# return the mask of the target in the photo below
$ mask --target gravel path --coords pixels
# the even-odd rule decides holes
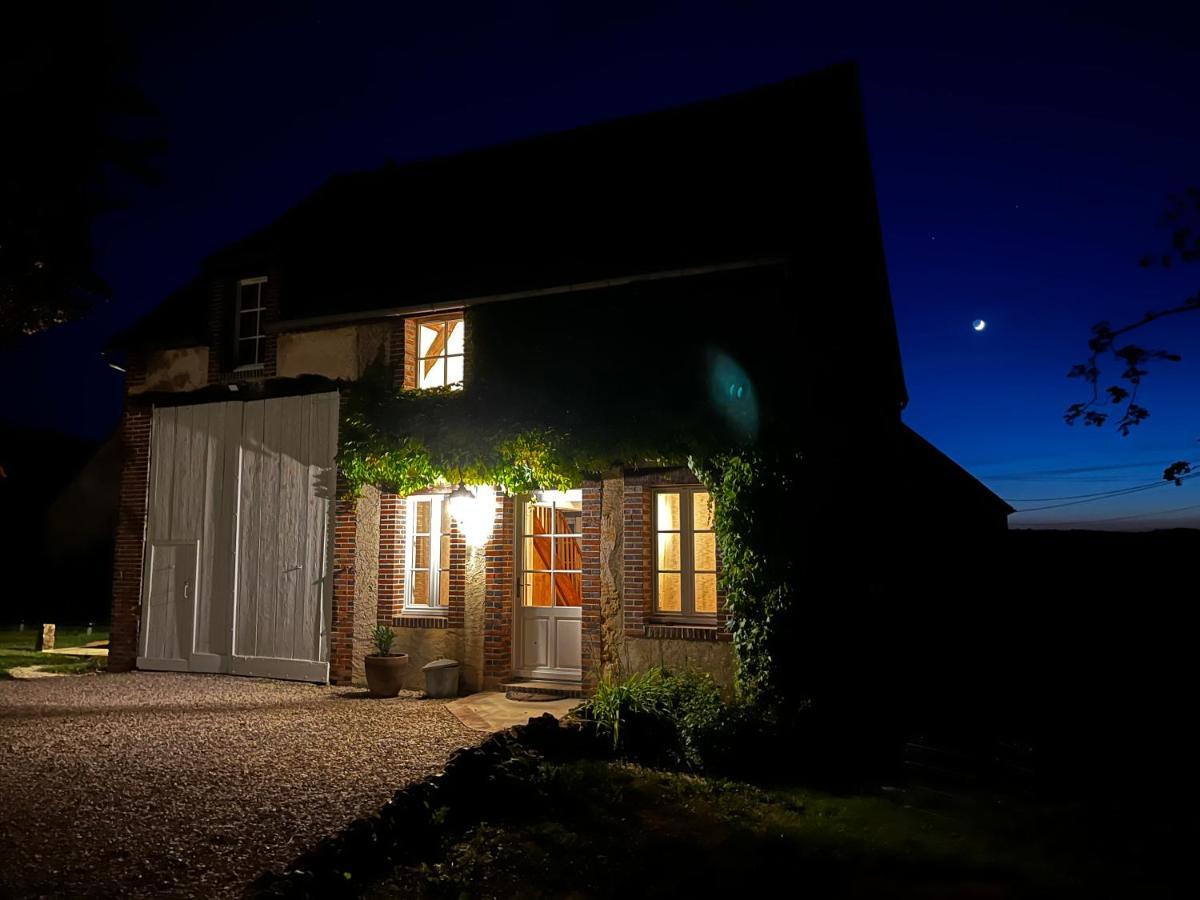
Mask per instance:
[[[413,699],[367,700],[361,690],[214,675],[129,673],[0,682],[0,896],[160,896],[205,897],[235,895],[263,870],[283,865],[322,837],[382,805],[398,787],[439,770],[452,750],[482,739],[445,710],[443,701]]]

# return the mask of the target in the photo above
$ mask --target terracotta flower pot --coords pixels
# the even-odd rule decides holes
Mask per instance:
[[[397,696],[401,688],[403,675],[408,663],[408,654],[395,654],[386,656],[372,655],[364,657],[365,671],[369,694],[374,697],[388,698]]]

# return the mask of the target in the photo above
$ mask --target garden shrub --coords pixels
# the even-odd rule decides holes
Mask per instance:
[[[579,717],[594,728],[597,734],[610,741],[615,753],[648,764],[700,770],[708,768],[711,762],[725,757],[724,746],[727,742],[723,734],[731,717],[731,707],[724,702],[711,676],[697,671],[670,672],[657,667],[619,681],[608,679],[601,682],[592,698],[580,709]]]

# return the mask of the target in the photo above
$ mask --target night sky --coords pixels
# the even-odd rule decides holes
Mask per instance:
[[[739,91],[849,58],[859,62],[891,283],[909,393],[906,421],[1007,499],[1071,497],[1156,482],[1166,462],[1200,459],[1200,314],[1147,331],[1142,340],[1183,353],[1183,363],[1154,371],[1141,396],[1152,417],[1131,436],[1062,424],[1062,410],[1086,393],[1063,376],[1072,363],[1082,361],[1089,325],[1102,318],[1121,323],[1195,292],[1200,271],[1142,270],[1136,260],[1167,242],[1156,226],[1168,193],[1200,182],[1200,44],[1185,8],[1135,4],[1112,16],[1080,3],[1073,12],[1048,13],[1036,5],[994,16],[963,5],[879,4],[816,13],[795,2],[432,5],[293,2],[273,4],[212,3],[184,12],[172,4],[124,5],[117,11],[140,59],[135,78],[160,111],[169,149],[161,162],[165,184],[134,192],[127,207],[96,223],[99,270],[114,289],[115,301],[89,318],[28,341],[0,359],[0,376],[11,386],[0,415],[6,424],[51,428],[98,438],[110,432],[120,410],[121,379],[99,357],[101,344],[193,275],[203,255],[271,220],[335,173],[402,162]],[[1124,529],[1200,524],[1200,480],[1015,516],[1012,526],[1056,523]],[[1056,505],[1053,499],[1013,503],[1020,508]],[[890,477],[888,459],[879,459],[878,478]]]

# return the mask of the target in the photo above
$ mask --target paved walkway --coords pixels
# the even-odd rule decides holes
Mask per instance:
[[[541,716],[548,712],[561,719],[572,709],[583,701],[576,699],[567,699],[537,702],[507,700],[503,692],[480,692],[451,702],[445,707],[469,728],[490,733],[528,722],[530,718]]]

